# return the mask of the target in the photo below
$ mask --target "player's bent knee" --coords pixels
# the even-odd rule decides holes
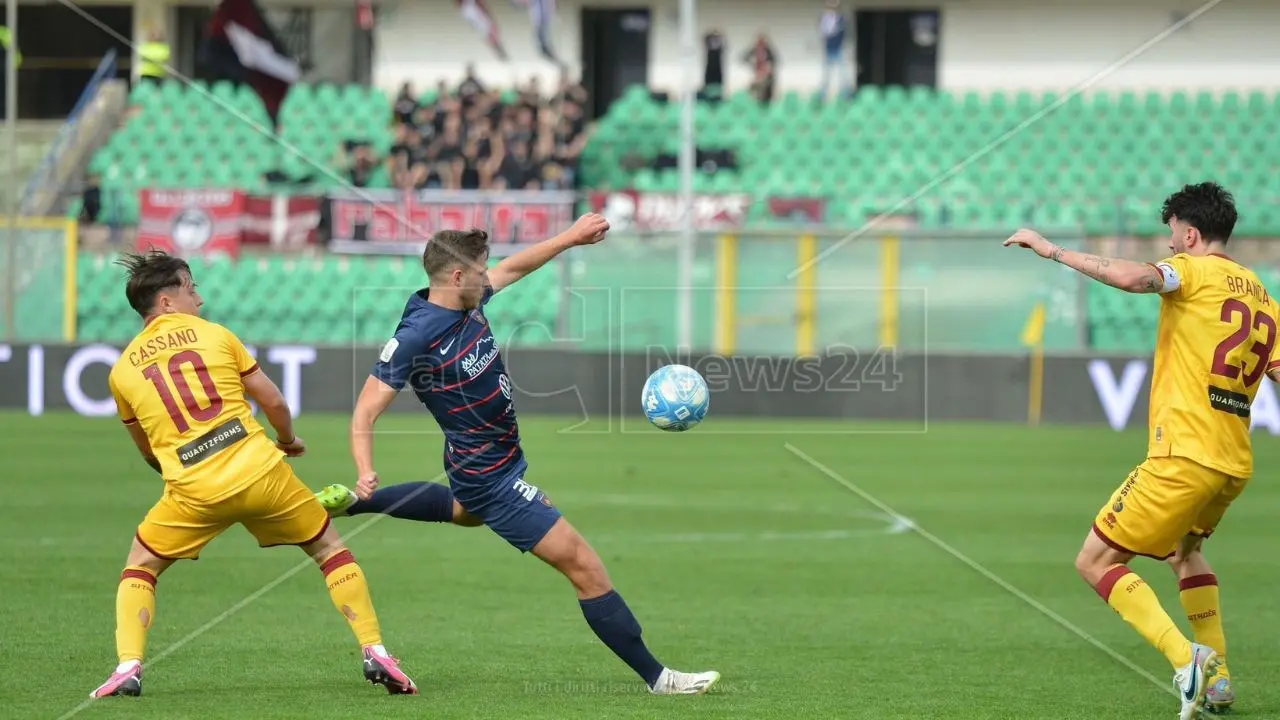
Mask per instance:
[[[147,549],[136,536],[132,541],[127,560],[127,565],[145,568],[153,573],[157,577],[173,564],[174,560],[159,557]]]
[[[1075,567],[1080,576],[1091,586],[1095,586],[1110,567],[1114,565],[1127,563],[1133,557],[1109,546],[1095,535],[1090,532],[1078,553],[1075,562]]]
[[[346,549],[345,543],[334,526],[329,525],[317,540],[299,547],[318,563],[322,563],[330,557]]]
[[[484,523],[482,519],[470,513],[454,498],[452,513],[452,523],[459,526],[468,527],[475,527],[482,526]]]
[[[561,517],[533,550],[533,554],[554,567],[569,579],[582,597],[594,597],[608,592],[612,586],[600,557],[580,533]]]

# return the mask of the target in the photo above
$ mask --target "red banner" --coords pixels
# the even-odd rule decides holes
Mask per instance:
[[[592,210],[606,217],[614,229],[647,232],[675,231],[680,230],[683,204],[679,195],[670,193],[650,193],[631,190],[612,192],[596,192],[591,195]],[[745,223],[747,213],[754,201],[749,194],[726,194],[722,195],[695,195],[693,207],[695,228],[700,231],[715,231],[741,228]],[[810,197],[784,198],[769,197],[766,207],[769,218],[806,224],[818,224],[824,221],[825,199]]]
[[[276,249],[294,249],[316,242],[320,216],[320,201],[317,197],[297,196],[250,196],[240,191],[224,190],[146,190],[141,191],[141,207],[137,244],[139,249],[153,248],[184,256],[238,255],[242,244],[269,245]]]
[[[521,245],[539,242],[563,230],[573,221],[573,194],[568,192],[537,192],[495,193],[467,191],[417,191],[367,190],[359,192],[337,192],[329,196],[331,249],[340,252],[406,254],[419,254],[431,235],[441,230],[487,229],[491,239],[491,253],[499,256]]]
[[[183,256],[202,255],[221,255],[238,256],[245,199],[244,192],[228,190],[157,190],[143,189],[141,193],[140,217],[137,238],[138,250],[156,249]]]
[[[319,223],[321,202],[319,198],[312,196],[297,196],[276,195],[272,196],[246,196],[242,228],[241,243],[253,245],[269,245],[273,248],[283,250],[297,249],[316,242]]]
[[[630,190],[605,193],[601,192],[592,193],[591,200],[593,211],[605,215],[614,230],[657,231],[672,231],[681,229],[683,202],[678,194],[646,193]],[[698,195],[693,198],[694,227],[699,230],[722,230],[738,228],[743,225],[747,212],[752,203],[752,197],[747,194],[728,194],[724,195]]]

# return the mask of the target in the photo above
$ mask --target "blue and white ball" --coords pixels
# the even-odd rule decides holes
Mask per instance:
[[[649,421],[657,427],[665,431],[680,432],[690,429],[703,420],[709,408],[709,392],[704,378],[692,368],[682,365],[673,364],[662,367],[650,375],[644,386],[642,394],[642,406]]]

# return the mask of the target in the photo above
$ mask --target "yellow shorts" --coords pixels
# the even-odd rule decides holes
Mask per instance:
[[[1173,555],[1180,540],[1188,535],[1207,537],[1212,534],[1230,505],[1247,486],[1248,478],[1236,478],[1184,458],[1174,457],[1149,458],[1134,470],[1098,514],[1093,525],[1093,532],[1113,549],[1163,560]]]
[[[330,525],[328,515],[310,490],[296,476],[288,462],[282,460],[256,481],[237,493],[214,503],[204,504],[166,490],[163,496],[150,510],[138,528],[137,539],[150,553],[165,559],[196,559],[205,546],[233,524],[240,523],[265,547],[281,545],[305,545],[318,539]]]

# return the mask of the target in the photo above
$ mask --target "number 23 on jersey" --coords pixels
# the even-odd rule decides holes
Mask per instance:
[[[1236,327],[1235,331],[1216,346],[1211,369],[1212,374],[1230,380],[1240,380],[1246,388],[1251,388],[1259,382],[1270,363],[1277,337],[1277,325],[1275,319],[1261,311],[1253,312],[1245,302],[1235,298],[1228,298],[1222,305],[1220,317],[1222,321]],[[1255,340],[1246,352],[1255,358],[1251,362],[1240,356],[1233,362],[1230,356],[1253,336],[1254,331],[1264,332],[1264,339]]]

